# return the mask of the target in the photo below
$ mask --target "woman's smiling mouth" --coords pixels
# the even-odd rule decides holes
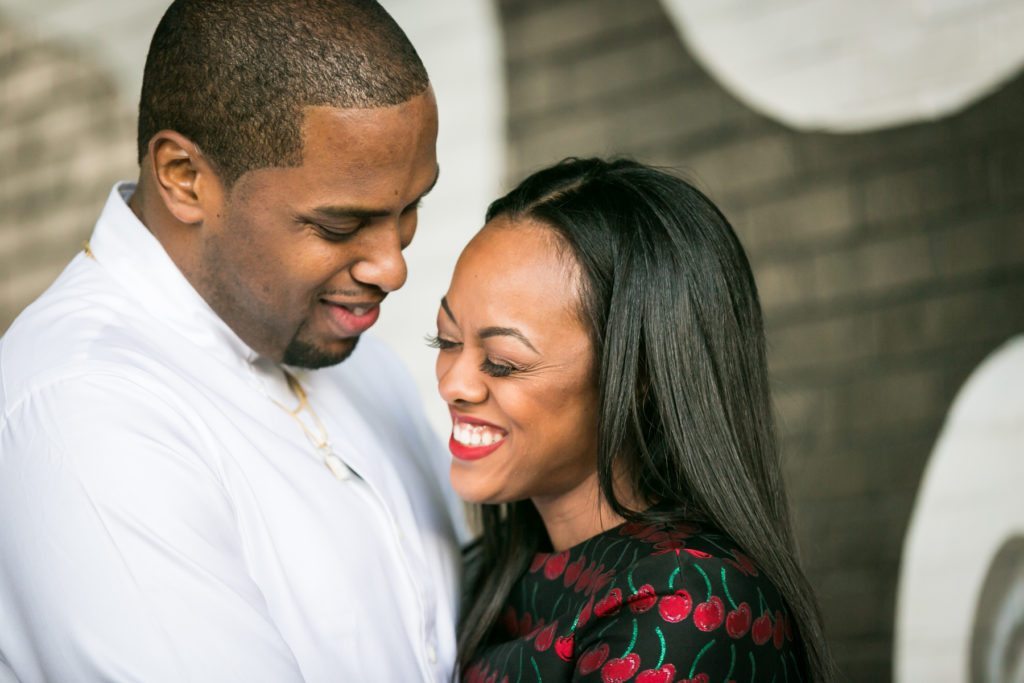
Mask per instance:
[[[502,445],[507,436],[507,432],[499,427],[478,419],[460,415],[452,409],[453,426],[449,446],[450,450],[455,457],[464,460],[474,460],[482,458],[490,454]]]

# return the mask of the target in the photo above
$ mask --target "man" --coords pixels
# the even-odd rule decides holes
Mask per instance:
[[[435,102],[424,68],[399,26],[372,0],[176,0],[158,25],[147,60],[139,111],[139,183],[115,186],[88,245],[47,292],[14,323],[0,345],[0,681],[449,681],[455,656],[454,615],[458,577],[457,515],[446,488],[446,462],[421,415],[413,386],[381,344],[359,337],[376,320],[382,299],[407,279],[402,253],[416,232],[417,204],[437,180]]]

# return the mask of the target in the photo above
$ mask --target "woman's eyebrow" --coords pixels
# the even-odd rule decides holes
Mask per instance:
[[[453,323],[458,327],[458,323],[449,306],[446,297],[443,296],[441,300],[440,304],[442,308]]]
[[[501,327],[492,327],[483,328],[478,334],[479,338],[484,339],[499,336],[510,336],[517,339],[533,351],[539,353],[526,337],[517,328]]]

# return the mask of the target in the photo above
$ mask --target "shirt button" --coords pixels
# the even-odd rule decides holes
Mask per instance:
[[[437,653],[436,649],[432,644],[428,643],[426,646],[426,654],[428,659],[431,664],[437,664]]]

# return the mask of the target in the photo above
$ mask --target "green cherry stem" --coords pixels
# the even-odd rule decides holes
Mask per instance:
[[[707,595],[706,600],[710,600],[712,596],[712,587],[710,579],[705,571],[699,565],[690,563],[700,574],[703,578],[705,582],[707,591]]]
[[[550,616],[548,620],[549,623],[553,621],[555,616],[557,613],[557,609],[562,600],[565,596],[565,593],[559,595],[559,597],[554,604],[550,613]]]
[[[721,579],[724,590],[727,598],[733,609],[737,609],[738,607],[731,594],[728,587],[725,568],[724,565],[721,569]]]
[[[633,618],[632,623],[633,629],[631,639],[627,648],[625,652],[623,653],[622,658],[628,657],[633,650],[636,644],[638,635],[638,624],[637,619]]]
[[[658,660],[654,667],[656,669],[660,669],[667,652],[666,641],[660,626],[655,626],[655,631],[660,643],[660,655]]]
[[[713,646],[715,641],[711,640],[700,650],[694,659],[687,678],[694,678],[699,661],[706,652]]]

